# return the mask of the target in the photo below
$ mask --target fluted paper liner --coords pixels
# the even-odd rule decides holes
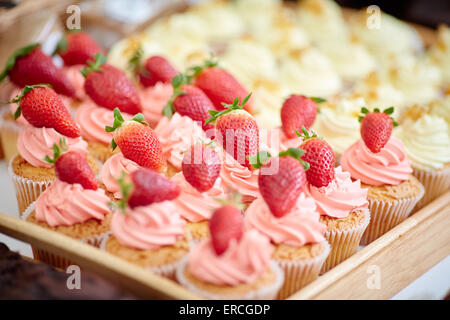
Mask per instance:
[[[275,273],[275,279],[274,283],[260,288],[244,294],[239,294],[219,295],[214,293],[208,292],[199,288],[193,284],[186,278],[185,273],[189,257],[183,258],[180,264],[176,270],[176,279],[181,285],[194,293],[207,299],[216,300],[271,300],[275,299],[278,292],[284,281],[284,276],[282,271],[274,261],[271,260],[270,267]]]
[[[278,294],[277,299],[285,299],[295,293],[308,284],[317,278],[326,259],[330,251],[330,246],[327,241],[323,242],[324,249],[318,256],[305,260],[275,260],[275,261],[284,273],[284,282]]]
[[[9,121],[3,119],[5,112],[0,112],[0,133],[1,143],[3,151],[4,156],[7,163],[18,153],[17,146],[17,142],[20,130],[21,130],[22,126],[15,121]],[[7,111],[9,112],[9,108]]]
[[[424,189],[421,184],[421,191],[418,196],[390,201],[378,200],[369,198],[369,208],[371,216],[371,220],[361,239],[361,245],[367,245],[375,240],[405,220],[410,214],[418,202],[424,195]]]
[[[32,250],[34,258],[35,259],[51,265],[57,268],[65,270],[68,266],[77,264],[64,257],[59,256],[45,250],[32,246]],[[74,238],[74,239],[93,246],[99,248],[102,243],[109,237],[109,232],[104,233],[85,238]],[[34,211],[35,207],[35,201],[23,212],[22,218],[25,222],[29,215]]]
[[[351,228],[344,230],[326,230],[324,235],[326,239],[330,245],[330,252],[320,272],[321,275],[334,267],[352,255],[356,252],[360,243],[362,236],[368,225],[370,220],[370,214],[368,209],[364,210],[365,217],[362,223]]]
[[[418,202],[415,208],[415,212],[416,211],[422,208],[450,189],[450,169],[430,171],[413,168],[413,175],[421,182],[425,189],[425,193],[423,197]]]
[[[16,193],[17,200],[18,204],[19,213],[19,217],[23,216],[24,212],[39,196],[43,191],[47,189],[54,180],[46,181],[34,181],[30,179],[20,176],[14,173],[12,166],[13,158],[10,161],[8,169],[11,178],[13,182]]]

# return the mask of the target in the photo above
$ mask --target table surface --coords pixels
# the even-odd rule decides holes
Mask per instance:
[[[441,299],[449,293],[450,289],[450,256],[447,257],[394,296],[392,299]],[[12,216],[18,217],[18,211],[14,188],[12,183],[8,175],[6,162],[0,161],[0,212],[8,214]],[[0,234],[0,242],[4,242],[11,250],[16,251],[25,256],[32,257],[32,253],[30,245],[2,234]]]

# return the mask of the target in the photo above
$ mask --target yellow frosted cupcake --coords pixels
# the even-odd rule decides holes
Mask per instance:
[[[450,189],[450,131],[447,122],[441,117],[434,115],[422,114],[419,118],[415,119],[407,117],[394,132],[394,135],[404,143],[405,147],[405,151],[408,157],[412,161],[413,175],[422,183],[425,188],[425,192],[424,196],[417,204],[416,209],[420,209]]]

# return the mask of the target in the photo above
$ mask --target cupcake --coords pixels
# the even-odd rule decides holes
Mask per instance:
[[[316,204],[317,210],[320,214],[320,222],[326,226],[325,237],[329,243],[331,248],[330,253],[322,268],[321,273],[325,273],[355,253],[357,250],[362,236],[369,223],[370,217],[370,213],[368,209],[367,190],[362,188],[359,180],[352,181],[349,172],[344,172],[340,166],[335,168],[334,179],[327,186],[321,187],[317,187],[308,182],[305,188],[305,192],[308,196],[313,198]]]
[[[164,157],[165,157],[168,163],[167,174],[170,177],[181,170],[181,165],[183,157],[183,153],[193,144],[197,142],[206,142],[207,140],[206,136],[201,126],[200,126],[188,116],[182,116],[178,113],[174,113],[172,118],[163,117],[159,122],[154,131],[158,137],[162,147]]]
[[[245,212],[245,225],[247,229],[255,229],[269,238],[276,248],[272,257],[285,274],[285,279],[282,287],[278,295],[279,299],[287,298],[301,288],[317,278],[330,250],[329,245],[324,236],[326,226],[319,221],[320,215],[317,211],[314,199],[306,196],[303,190],[307,180],[304,168],[306,164],[299,157],[303,152],[299,149],[288,149],[277,157],[271,158],[263,164],[256,164],[261,167],[258,179],[261,196],[252,202]]]
[[[81,136],[87,141],[89,153],[94,157],[103,163],[114,154],[111,146],[111,142],[113,135],[111,132],[106,132],[105,127],[113,123],[114,119],[113,111],[102,107],[98,107],[96,104],[89,100],[81,103],[77,109],[75,119],[80,127]],[[129,120],[133,117],[131,115],[123,113],[124,120]]]
[[[10,160],[9,169],[16,191],[20,215],[40,195],[56,177],[53,164],[45,159],[52,156],[55,144],[63,147],[70,151],[76,151],[87,156],[87,143],[79,135],[79,127],[72,118],[59,97],[50,87],[26,87],[20,99],[20,106],[18,113],[22,112],[24,117],[30,124],[24,126],[20,132],[17,144],[18,154]],[[88,161],[95,173],[99,173],[99,164],[89,156]]]
[[[145,268],[159,275],[174,279],[176,267],[189,252],[189,235],[186,229],[186,221],[182,219],[175,204],[171,200],[177,197],[180,191],[177,185],[162,175],[150,169],[141,169],[129,175],[132,183],[130,187],[122,185],[123,200],[120,201],[111,221],[111,236],[101,245],[104,250],[127,261]],[[126,190],[132,189],[130,193]]]
[[[108,132],[113,132],[113,138],[111,143],[113,151],[117,147],[121,150],[108,159],[103,165],[100,178],[101,185],[112,199],[117,199],[121,198],[120,189],[117,180],[123,173],[127,174],[131,173],[141,167],[152,169],[158,172],[166,172],[166,163],[160,141],[153,130],[145,123],[143,114],[137,114],[130,120],[125,121],[117,107],[114,111],[114,119],[113,126],[106,126],[105,130]]]
[[[181,191],[180,195],[173,201],[177,207],[180,214],[187,222],[186,228],[190,233],[193,240],[199,240],[209,237],[208,221],[211,216],[213,211],[221,206],[220,200],[225,200],[225,193],[219,176],[221,168],[220,156],[210,147],[206,145],[193,145],[184,155],[182,165],[182,171],[176,174],[172,177],[172,181],[176,182],[180,187]]]
[[[271,262],[271,258],[274,248],[270,243],[269,239],[255,230],[244,231],[241,210],[231,205],[226,205],[216,210],[211,218],[209,225],[211,238],[202,240],[198,245],[193,248],[191,253],[178,267],[176,273],[177,279],[180,284],[195,293],[208,299],[234,299],[238,300],[267,299],[274,299],[283,282],[283,273],[275,263]]]
[[[420,209],[450,189],[450,132],[449,127],[446,121],[438,116],[434,115],[423,114],[417,119],[408,118],[404,119],[399,127],[394,130],[394,135],[402,141],[405,147],[405,151],[408,157],[412,161],[413,175],[425,186],[425,193],[423,197],[417,204],[416,209]]]
[[[363,188],[368,188],[368,197],[371,220],[361,240],[361,244],[368,244],[384,234],[407,218],[424,194],[424,186],[412,175],[413,171],[411,163],[406,154],[404,144],[398,139],[391,136],[394,121],[388,115],[394,111],[390,108],[381,113],[377,108],[373,113],[363,108],[363,117],[361,125],[361,134],[362,138],[349,147],[344,153],[341,159],[342,169],[350,173],[352,178],[360,180]]]
[[[58,178],[52,182],[48,188],[40,194],[36,201],[31,204],[24,213],[23,219],[42,227],[76,239],[99,248],[110,229],[111,213],[108,207],[109,198],[105,194],[104,190],[98,188],[97,180],[93,171],[87,163],[85,156],[75,151],[70,151],[61,155],[57,152],[53,160]],[[67,259],[38,248],[33,248],[34,258],[53,265],[58,268],[64,269],[72,263]]]

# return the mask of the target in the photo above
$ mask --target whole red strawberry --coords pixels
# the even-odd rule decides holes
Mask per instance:
[[[220,157],[211,147],[201,144],[203,145],[193,145],[189,150],[185,152],[182,163],[182,171],[185,178],[188,182],[200,192],[204,192],[207,191],[213,187],[220,173],[221,167],[221,161]]]
[[[161,172],[166,168],[166,162],[163,156],[162,148],[159,140],[157,136],[144,120],[144,116],[140,114],[135,115],[131,120],[125,121],[122,116],[118,108],[114,109],[114,121],[113,126],[108,126],[104,129],[108,132],[114,132],[112,143],[113,151],[118,146],[125,157],[135,162],[141,166]]]
[[[232,239],[239,241],[243,235],[244,227],[242,215],[242,211],[238,208],[232,205],[226,205],[214,211],[209,222],[209,227],[211,236],[212,244],[217,255],[222,255],[227,249]]]
[[[250,93],[247,97],[245,97],[240,106],[238,98],[235,98],[231,105],[225,105],[226,110],[218,111],[210,110],[209,112],[212,117],[207,120],[207,123],[215,121],[216,133],[216,139],[223,147],[225,151],[232,155],[235,160],[242,165],[252,170],[252,167],[248,157],[259,152],[259,129],[256,120],[247,111],[243,110],[243,107],[250,97]]]
[[[63,60],[65,65],[69,66],[73,65],[82,64],[86,64],[88,60],[93,61],[96,54],[100,52],[106,55],[106,53],[88,33],[80,31],[73,31],[64,36],[58,43],[55,53],[59,54]]]
[[[178,184],[167,178],[163,175],[151,169],[140,168],[129,175],[134,186],[128,199],[128,205],[132,208],[139,206],[146,206],[155,202],[159,202],[167,200],[172,200],[179,196],[180,192],[180,188]]]
[[[279,154],[279,157],[271,158],[263,165],[258,177],[258,183],[261,194],[273,215],[277,217],[281,217],[288,213],[295,205],[299,197],[306,182],[305,168],[309,167],[299,158],[305,151],[295,148],[289,148],[288,150]],[[278,161],[278,170],[264,172],[264,168],[277,168],[277,164],[273,161]]]
[[[206,120],[210,117],[209,110],[215,110],[214,106],[207,96],[197,87],[190,85],[183,85],[179,88],[174,85],[174,95],[166,107],[163,112],[166,116],[171,117],[174,110],[183,116],[187,116],[195,121],[199,121],[203,129],[206,131],[215,128],[211,123],[206,123]]]
[[[300,132],[302,127],[310,128],[313,124],[315,120],[317,112],[317,104],[312,99],[302,95],[292,95],[286,99],[282,106],[281,113],[282,128],[285,135],[289,138],[296,138],[296,131]]]
[[[27,85],[33,85],[43,83],[49,83],[57,93],[71,97],[75,94],[75,90],[70,81],[65,74],[62,69],[55,66],[51,57],[46,55],[40,48],[38,44],[35,43],[19,49],[14,52],[9,58],[4,69],[0,75],[0,82],[7,76],[15,84],[20,87],[24,87]]]
[[[148,58],[145,62],[144,67],[139,73],[139,78],[141,83],[144,87],[148,87],[153,86],[158,82],[166,83],[170,83],[173,77],[178,74],[177,70],[172,66],[168,60],[163,57],[159,56],[153,56]]]
[[[106,64],[106,58],[100,53],[95,56],[95,62],[88,61],[88,67],[83,68],[82,73],[85,77],[84,88],[87,95],[98,105],[111,110],[117,107],[123,112],[131,114],[135,114],[141,111],[140,99],[137,90],[131,81],[127,77],[124,72],[111,65]]]
[[[390,138],[392,133],[393,127],[398,125],[390,115],[394,112],[394,106],[386,109],[381,112],[377,107],[373,112],[369,112],[368,108],[362,108],[361,112],[362,114],[359,119],[361,123],[360,133],[363,140],[367,147],[374,153],[379,153],[386,144]]]
[[[72,151],[61,153],[67,150],[66,149],[65,139],[61,139],[59,146],[55,143],[53,148],[54,152],[54,157],[52,160],[50,157],[46,156],[45,160],[50,163],[54,163],[55,167],[55,172],[59,180],[72,184],[80,184],[85,189],[98,190],[98,183],[95,174],[89,165],[85,156],[84,156],[78,152]]]
[[[231,104],[236,97],[242,100],[249,95],[249,91],[244,88],[236,79],[236,78],[227,71],[221,68],[218,68],[214,66],[209,66],[200,71],[195,77],[194,84],[202,90],[211,100],[217,110],[223,110],[224,108],[223,104]],[[244,104],[244,109],[249,112],[251,112],[251,103],[247,101],[248,103]]]
[[[302,128],[304,141],[300,148],[305,150],[305,154],[300,158],[309,163],[310,167],[306,174],[309,183],[317,187],[322,187],[327,186],[334,178],[335,156],[331,147],[325,140],[318,138],[316,134],[311,135],[304,127]]]
[[[52,128],[63,135],[72,138],[76,138],[80,136],[80,129],[78,125],[73,119],[58,94],[51,88],[46,85],[35,85],[33,86],[26,86],[22,91],[12,102],[18,103],[18,107],[14,115],[16,119],[22,114],[29,123],[35,127],[41,127]]]

